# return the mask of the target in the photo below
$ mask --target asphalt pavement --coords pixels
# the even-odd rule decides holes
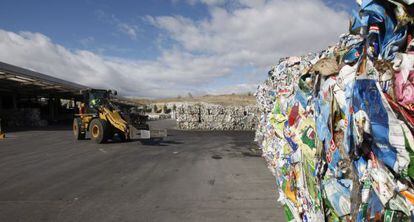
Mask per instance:
[[[213,132],[169,130],[169,135],[163,142],[144,145],[137,141],[122,143],[115,141],[99,145],[89,140],[75,142],[69,127],[51,127],[44,129],[8,133],[6,140],[0,142],[0,221],[56,221],[60,222],[73,221],[172,221],[284,221],[283,209],[276,201],[275,180],[267,168],[263,159],[251,154],[250,149],[255,147],[253,140],[254,132]],[[154,128],[172,128],[172,121],[152,122]]]

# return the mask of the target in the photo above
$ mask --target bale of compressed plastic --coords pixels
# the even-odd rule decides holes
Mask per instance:
[[[258,121],[257,117],[258,109],[256,106],[227,106],[205,103],[198,103],[194,104],[182,104],[177,107],[175,114],[178,124],[178,128],[186,130],[255,130]]]
[[[276,177],[276,182],[279,188],[279,200],[284,206],[286,217],[289,221],[414,221],[414,42],[412,37],[414,33],[413,16],[414,7],[406,1],[368,1],[359,1],[361,9],[352,20],[351,34],[341,35],[339,43],[321,52],[300,57],[283,58],[269,73],[268,79],[257,88],[256,97],[260,112],[256,135],[256,140],[259,144],[270,169]]]

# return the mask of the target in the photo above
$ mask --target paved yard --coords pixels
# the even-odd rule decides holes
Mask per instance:
[[[8,139],[0,142],[0,221],[120,221],[284,221],[283,208],[277,205],[274,178],[267,169],[263,159],[245,154],[253,145],[253,132],[188,132],[169,129],[169,137],[161,144],[143,145],[138,141],[123,143],[114,142],[101,145],[97,145],[90,141],[74,141],[70,129],[64,128],[24,131],[8,134]],[[162,128],[164,122],[154,123]]]

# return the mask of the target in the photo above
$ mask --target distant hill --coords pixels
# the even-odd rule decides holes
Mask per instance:
[[[239,105],[243,106],[248,105],[256,105],[256,99],[254,96],[250,95],[228,94],[230,95],[209,95],[194,97],[178,97],[174,98],[156,99],[152,100],[146,99],[132,99],[136,102],[142,104],[156,104],[161,103],[159,104],[172,103],[193,103],[202,102],[221,105]]]

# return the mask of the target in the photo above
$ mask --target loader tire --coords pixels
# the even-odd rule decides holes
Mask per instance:
[[[89,129],[91,137],[92,138],[90,139],[99,144],[105,143],[108,139],[109,130],[107,122],[103,120],[99,119],[96,118],[91,121]]]
[[[118,136],[121,142],[127,142],[128,140],[128,139],[123,132],[119,132],[121,133],[118,133]]]
[[[115,135],[115,129],[109,124],[107,124],[107,128],[106,133],[107,131],[106,136],[107,140],[109,139],[113,139]]]
[[[82,131],[82,122],[80,118],[75,118],[73,122],[73,133],[76,140],[84,140],[85,138],[85,133],[86,132]]]

